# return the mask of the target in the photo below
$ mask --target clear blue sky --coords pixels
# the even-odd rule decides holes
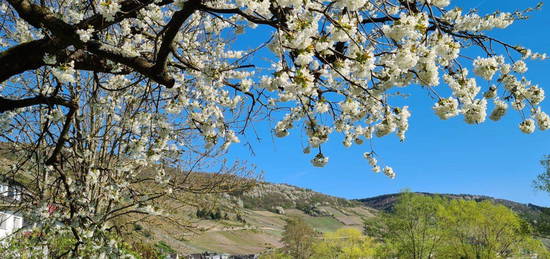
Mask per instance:
[[[360,145],[344,148],[341,144],[342,136],[332,135],[328,144],[323,147],[323,152],[331,158],[329,164],[323,168],[316,168],[311,165],[312,154],[302,154],[302,146],[306,139],[298,131],[294,131],[287,138],[275,138],[270,135],[268,122],[257,124],[256,129],[262,141],[258,142],[255,136],[241,137],[242,143],[249,141],[254,148],[255,156],[242,144],[231,147],[230,157],[248,161],[264,172],[264,179],[269,182],[286,183],[345,198],[361,198],[396,192],[408,188],[414,191],[448,193],[482,194],[521,202],[550,206],[550,194],[533,191],[532,180],[543,170],[538,161],[546,154],[550,154],[550,131],[543,132],[537,131],[531,135],[522,134],[517,127],[521,119],[519,114],[510,110],[502,120],[496,123],[489,120],[479,125],[466,125],[461,116],[447,121],[438,120],[432,110],[433,101],[427,96],[426,92],[412,87],[409,92],[413,96],[406,100],[412,113],[407,139],[404,143],[400,143],[395,135],[374,139],[374,146],[382,161],[392,166],[397,173],[397,178],[392,180],[381,174],[374,174],[361,154],[368,150],[368,146]],[[550,53],[550,6],[544,6],[543,10],[533,13],[529,20],[517,22],[506,30],[495,31],[491,34],[510,43],[524,45],[538,52]],[[465,5],[463,9],[470,7],[478,8],[482,14],[492,10],[512,11],[536,6],[537,1],[488,0],[482,1],[456,1],[452,3]],[[547,99],[542,105],[546,112],[550,114],[550,61],[530,61],[527,77],[546,90]],[[479,84],[488,84],[480,80]]]

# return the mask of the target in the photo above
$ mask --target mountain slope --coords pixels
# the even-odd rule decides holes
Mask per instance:
[[[152,218],[135,223],[132,238],[144,241],[150,244],[161,244],[168,247],[181,254],[200,253],[207,251],[234,254],[256,254],[272,248],[278,248],[283,245],[280,241],[287,218],[293,216],[301,217],[316,230],[320,232],[334,231],[342,227],[352,227],[362,230],[365,219],[373,217],[377,214],[377,210],[366,207],[359,202],[327,195],[306,189],[284,184],[259,183],[251,190],[244,193],[236,193],[219,195],[213,202],[199,209],[189,206],[185,206],[184,202],[172,201],[167,201],[163,206],[166,210],[176,214],[177,222],[186,222],[190,229],[185,229],[177,226],[175,222]]]
[[[218,196],[217,206],[212,207],[209,211],[200,213],[194,208],[170,204],[174,207],[178,207],[177,214],[191,225],[195,231],[178,231],[173,223],[158,221],[140,223],[140,230],[136,231],[142,239],[152,243],[162,243],[182,254],[206,252],[204,251],[235,254],[256,254],[273,248],[277,248],[283,245],[280,241],[285,224],[285,219],[291,216],[301,217],[316,230],[320,232],[334,231],[342,227],[352,227],[362,230],[364,220],[379,215],[380,211],[390,211],[400,194],[391,194],[357,200],[349,200],[327,195],[302,188],[285,184],[260,183],[249,192],[228,194]],[[443,194],[443,196],[453,199],[463,199],[481,201],[488,200],[509,207],[535,226],[540,235],[549,236],[545,230],[550,226],[550,209],[530,204],[523,204],[512,201],[477,195],[457,194]],[[421,193],[425,195],[439,195],[428,193]]]

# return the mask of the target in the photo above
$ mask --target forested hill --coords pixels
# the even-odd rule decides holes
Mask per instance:
[[[417,192],[419,194],[434,196],[437,195],[451,199],[455,199],[474,200],[479,202],[484,201],[491,201],[495,203],[503,205],[511,209],[517,213],[523,218],[534,226],[538,233],[546,236],[550,236],[550,208],[539,206],[532,204],[525,204],[503,199],[499,199],[482,195],[460,194],[437,194],[433,193]],[[383,211],[390,212],[400,195],[398,192],[394,194],[387,194],[369,198],[359,199],[355,200],[368,207]]]

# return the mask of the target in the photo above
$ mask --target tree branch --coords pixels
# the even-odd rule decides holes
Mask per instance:
[[[97,41],[89,41],[86,45],[88,50],[93,53],[97,55],[102,57],[127,66],[135,70],[145,76],[160,84],[164,85],[169,88],[173,87],[175,81],[169,74],[164,71],[156,71],[154,68],[155,64],[150,62],[144,58],[139,56],[130,56],[123,53],[117,48],[112,46],[107,45]]]
[[[8,49],[0,53],[0,83],[10,78],[11,76],[22,73],[28,70],[37,69],[46,64],[43,60],[44,55],[49,52],[53,53],[66,46],[58,41],[45,38],[44,39],[36,40],[24,43],[21,44]]]
[[[201,4],[200,6],[200,10],[213,13],[232,14],[237,14],[243,17],[249,21],[253,23],[260,24],[269,25],[275,28],[279,28],[280,27],[277,22],[278,21],[271,20],[267,20],[256,17],[252,15],[250,15],[244,12],[240,9],[239,8],[227,9],[219,9],[206,6]]]
[[[384,17],[379,17],[373,18],[375,17],[369,17],[362,20],[363,25],[364,24],[371,23],[382,23],[386,22],[399,20],[399,18],[398,17],[386,16]]]
[[[55,164],[58,160],[58,156],[67,138],[66,137],[70,128],[71,124],[71,122],[78,107],[78,106],[75,102],[70,108],[68,113],[66,116],[64,124],[53,152],[52,153],[50,157],[45,163],[47,165],[51,165]]]
[[[161,45],[160,49],[159,49],[154,70],[161,72],[165,71],[168,56],[171,51],[171,45],[179,30],[183,24],[198,8],[200,4],[200,0],[189,0],[183,5],[182,9],[174,13],[171,19],[165,28],[164,35]]]
[[[0,113],[3,113],[7,111],[12,111],[16,109],[21,108],[37,105],[46,105],[50,106],[55,105],[59,105],[70,108],[75,108],[76,104],[73,103],[58,96],[53,96],[49,97],[41,95],[36,97],[18,100],[7,99],[0,96]]]
[[[76,31],[72,26],[66,23],[57,16],[47,8],[34,4],[27,0],[7,0],[10,4],[17,12],[20,17],[30,24],[36,28],[46,28],[53,33],[58,37],[64,40],[70,40],[74,38],[78,38]]]
[[[116,67],[108,63],[106,59],[93,54],[87,52],[83,50],[78,50],[63,57],[57,60],[62,60],[66,59],[68,61],[74,61],[74,68],[78,70],[86,70],[90,71],[107,73],[116,74],[127,74],[131,72],[127,69],[124,69],[118,72],[119,73],[115,72]]]
[[[90,17],[81,21],[76,27],[79,28],[87,28],[92,25],[96,30],[100,30],[104,29],[125,19],[131,17],[135,17],[138,11],[147,6],[155,2],[154,0],[127,0],[120,3],[121,7],[120,11],[115,16],[113,21],[108,22],[101,14],[97,14]],[[162,6],[173,3],[175,0],[164,0],[158,3],[154,3],[158,6]]]
[[[63,21],[46,8],[33,4],[27,0],[7,0],[16,10],[21,18],[38,28],[45,27],[64,43],[57,47],[57,51],[72,44],[78,47],[82,47],[87,46],[89,51],[101,57],[127,66],[148,77],[158,83],[170,88],[174,85],[175,80],[163,70],[159,71],[153,68],[154,64],[141,57],[131,57],[123,54],[120,50],[97,41],[91,41],[85,44],[80,40],[75,27],[68,24]],[[0,83],[13,75],[44,65],[42,59],[47,50],[43,47],[36,50],[38,55],[34,55],[29,62],[23,62],[19,69],[10,69],[13,71],[0,72]],[[24,52],[36,45],[46,44],[46,41],[35,41],[32,46],[21,45],[8,50],[0,54],[0,62],[4,67],[16,62],[13,60],[29,54]],[[141,8],[153,2],[152,0],[143,1],[145,0],[137,1],[130,0],[125,2],[126,9],[132,9],[134,13],[136,8]],[[96,17],[85,23],[81,23],[81,26],[94,24],[101,28],[111,24],[105,24],[103,20]],[[3,59],[12,62],[3,63]],[[134,1],[134,5],[130,4]]]

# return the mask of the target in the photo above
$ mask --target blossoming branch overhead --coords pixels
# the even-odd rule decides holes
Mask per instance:
[[[98,119],[118,122],[117,127],[104,128],[105,132],[125,139],[119,148],[129,157],[151,164],[189,144],[189,139],[180,137],[183,131],[201,135],[204,148],[227,148],[256,119],[276,110],[285,112],[273,129],[275,136],[286,137],[293,127],[301,127],[307,134],[306,153],[316,150],[312,160],[313,166],[324,166],[329,160],[321,148],[334,132],[343,134],[346,147],[393,133],[404,141],[410,115],[408,106],[396,107],[390,105],[391,99],[398,98],[391,90],[420,85],[434,97],[434,113],[443,120],[462,115],[468,125],[485,122],[488,109],[492,109],[488,118],[496,121],[505,115],[509,105],[526,116],[518,124],[520,130],[527,133],[550,128],[550,117],[538,107],[544,98],[544,90],[521,76],[527,71],[526,59],[545,59],[546,55],[490,37],[484,32],[505,28],[535,8],[513,13],[497,12],[485,15],[449,7],[450,0],[349,0],[327,1],[301,0],[112,0],[88,1],[80,0],[56,1],[6,0],[0,6],[2,17],[0,39],[1,125],[6,137],[22,132],[12,128],[17,116],[46,116],[48,121],[59,122],[58,129],[50,131],[55,138],[51,142],[55,147],[42,162],[48,165],[61,163],[61,156],[94,157],[82,150],[69,148],[84,140],[80,126],[86,114],[95,109],[109,116]],[[272,34],[256,49],[239,49],[232,39],[259,36],[252,29],[258,26],[269,28]],[[374,150],[366,150],[364,155],[374,170],[395,178],[393,168],[378,164]],[[254,63],[254,55],[265,46],[271,50],[270,67],[260,69]],[[479,56],[469,58],[461,55],[461,49],[476,46]],[[441,96],[441,89],[449,87],[451,95]],[[489,80],[487,89],[478,84],[478,80]],[[31,139],[38,139],[43,130],[38,130]],[[45,121],[34,121],[40,125],[50,127]]]
[[[541,6],[520,11],[483,14],[451,7],[449,0],[344,0],[328,1],[306,0],[1,0],[0,5],[0,155],[10,163],[0,166],[0,175],[21,187],[21,199],[11,204],[40,238],[2,240],[17,247],[4,257],[20,257],[22,248],[29,248],[29,257],[43,257],[59,248],[58,235],[73,243],[57,257],[122,257],[127,253],[112,234],[125,228],[117,219],[127,216],[139,222],[139,216],[162,215],[159,199],[190,197],[214,193],[241,192],[251,185],[249,178],[233,177],[252,171],[240,163],[228,165],[222,157],[227,149],[261,120],[274,119],[273,134],[282,138],[297,130],[306,133],[304,153],[312,153],[312,165],[320,167],[326,165],[330,151],[322,148],[332,135],[343,135],[345,148],[394,133],[402,142],[409,127],[410,105],[401,95],[419,84],[433,99],[434,115],[444,120],[461,115],[468,124],[482,124],[486,119],[499,120],[507,113],[509,106],[524,118],[516,123],[524,133],[550,129],[550,118],[539,106],[544,98],[544,90],[523,77],[530,59],[546,59],[546,55],[486,35],[489,30],[503,29]],[[372,145],[365,145],[364,156],[375,171],[394,179],[396,174],[390,165],[382,164]],[[218,174],[196,174],[214,169]],[[242,42],[255,46],[244,48]]]

